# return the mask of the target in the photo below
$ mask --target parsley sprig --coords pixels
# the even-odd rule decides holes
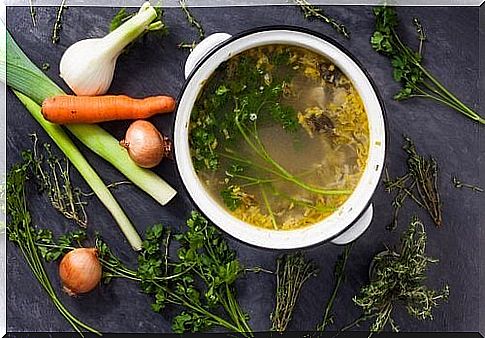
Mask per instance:
[[[393,68],[393,74],[394,80],[401,83],[402,89],[393,97],[397,100],[403,100],[416,97],[428,98],[445,105],[459,112],[478,123],[485,124],[485,119],[458,99],[455,95],[448,90],[424,67],[423,63],[424,59],[422,54],[423,44],[426,39],[426,35],[422,26],[418,19],[414,18],[414,24],[416,27],[420,44],[418,51],[415,51],[405,44],[397,32],[399,23],[396,11],[390,7],[385,6],[374,8],[374,13],[376,18],[375,31],[371,38],[371,46],[378,52],[389,57]]]

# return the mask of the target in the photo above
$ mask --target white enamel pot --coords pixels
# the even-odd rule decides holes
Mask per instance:
[[[221,229],[239,240],[256,246],[277,249],[288,249],[304,247],[327,241],[340,245],[351,242],[360,236],[370,225],[373,214],[373,207],[370,201],[379,182],[384,163],[386,140],[384,113],[382,104],[370,78],[354,58],[334,41],[310,31],[293,27],[265,27],[238,35],[233,37],[224,33],[213,34],[198,44],[188,57],[185,67],[186,85],[179,99],[174,130],[174,146],[176,162],[182,181],[190,196],[202,213]],[[260,228],[244,222],[233,216],[210,195],[199,180],[192,164],[189,145],[188,128],[192,109],[197,97],[205,82],[222,62],[226,61],[235,55],[249,49],[267,44],[283,44],[303,47],[324,56],[330,60],[350,79],[362,98],[368,117],[370,133],[369,154],[366,167],[356,188],[343,205],[331,215],[320,222],[301,229],[279,231]]]

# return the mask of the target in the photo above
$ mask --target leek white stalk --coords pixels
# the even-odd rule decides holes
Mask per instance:
[[[140,9],[138,13],[103,38],[92,38],[79,41],[70,46],[64,53],[60,62],[60,76],[68,85],[76,95],[101,95],[107,93],[112,81],[117,59],[125,47],[132,42],[147,30],[153,29],[153,25],[158,26],[160,22],[151,23],[157,18],[157,11],[146,1]]]

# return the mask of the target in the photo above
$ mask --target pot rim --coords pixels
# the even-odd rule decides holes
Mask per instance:
[[[272,249],[293,249],[313,246],[325,243],[336,238],[351,228],[362,216],[370,205],[374,194],[379,184],[383,171],[384,164],[386,163],[387,153],[386,149],[389,136],[387,132],[388,128],[387,114],[382,97],[374,81],[366,69],[359,60],[342,45],[335,40],[321,33],[306,28],[286,25],[271,25],[258,27],[241,32],[232,36],[226,40],[212,47],[196,64],[185,81],[177,100],[177,112],[175,120],[172,138],[174,141],[174,159],[176,160],[177,170],[183,182],[183,187],[192,203],[220,229],[238,240],[247,244],[261,248]],[[382,120],[383,145],[382,146],[382,160],[379,168],[375,170],[380,172],[376,177],[377,182],[367,194],[366,201],[360,212],[345,226],[331,236],[307,243],[298,243],[298,245],[275,245],[272,243],[268,244],[241,238],[234,234],[225,227],[212,220],[202,208],[191,193],[184,180],[184,176],[181,173],[181,166],[177,149],[177,139],[176,132],[180,124],[179,119],[179,103],[186,94],[187,88],[192,81],[198,70],[209,61],[218,51],[236,41],[258,33],[275,32],[278,31],[287,31],[291,33],[302,33],[321,40],[333,46],[353,62],[362,73],[370,86],[379,106]],[[253,229],[270,233],[287,233],[296,232],[303,229],[316,227],[320,224],[325,223],[326,219],[303,228],[288,230],[277,230],[261,228],[242,221],[232,215],[223,207],[218,204],[220,212],[228,214],[228,217],[243,223],[248,227]],[[212,72],[198,83],[202,83],[211,76]],[[325,53],[313,49],[313,51],[326,57]],[[204,187],[203,193],[208,196],[209,194]],[[226,60],[241,52],[242,51],[232,54]],[[249,46],[246,50],[256,47],[254,46]],[[288,43],[290,45],[295,42],[290,40]],[[192,160],[189,164],[193,170]],[[355,189],[361,184],[360,180]],[[217,68],[223,61],[222,61],[215,67]],[[336,210],[332,215],[338,212]]]

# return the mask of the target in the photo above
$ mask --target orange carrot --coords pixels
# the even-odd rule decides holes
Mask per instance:
[[[175,99],[168,96],[155,96],[142,99],[135,99],[124,95],[86,96],[61,95],[45,99],[42,105],[42,113],[45,119],[53,123],[60,124],[85,123],[95,123],[115,120],[138,119],[146,119],[158,113],[166,113],[174,111],[175,107]]]

